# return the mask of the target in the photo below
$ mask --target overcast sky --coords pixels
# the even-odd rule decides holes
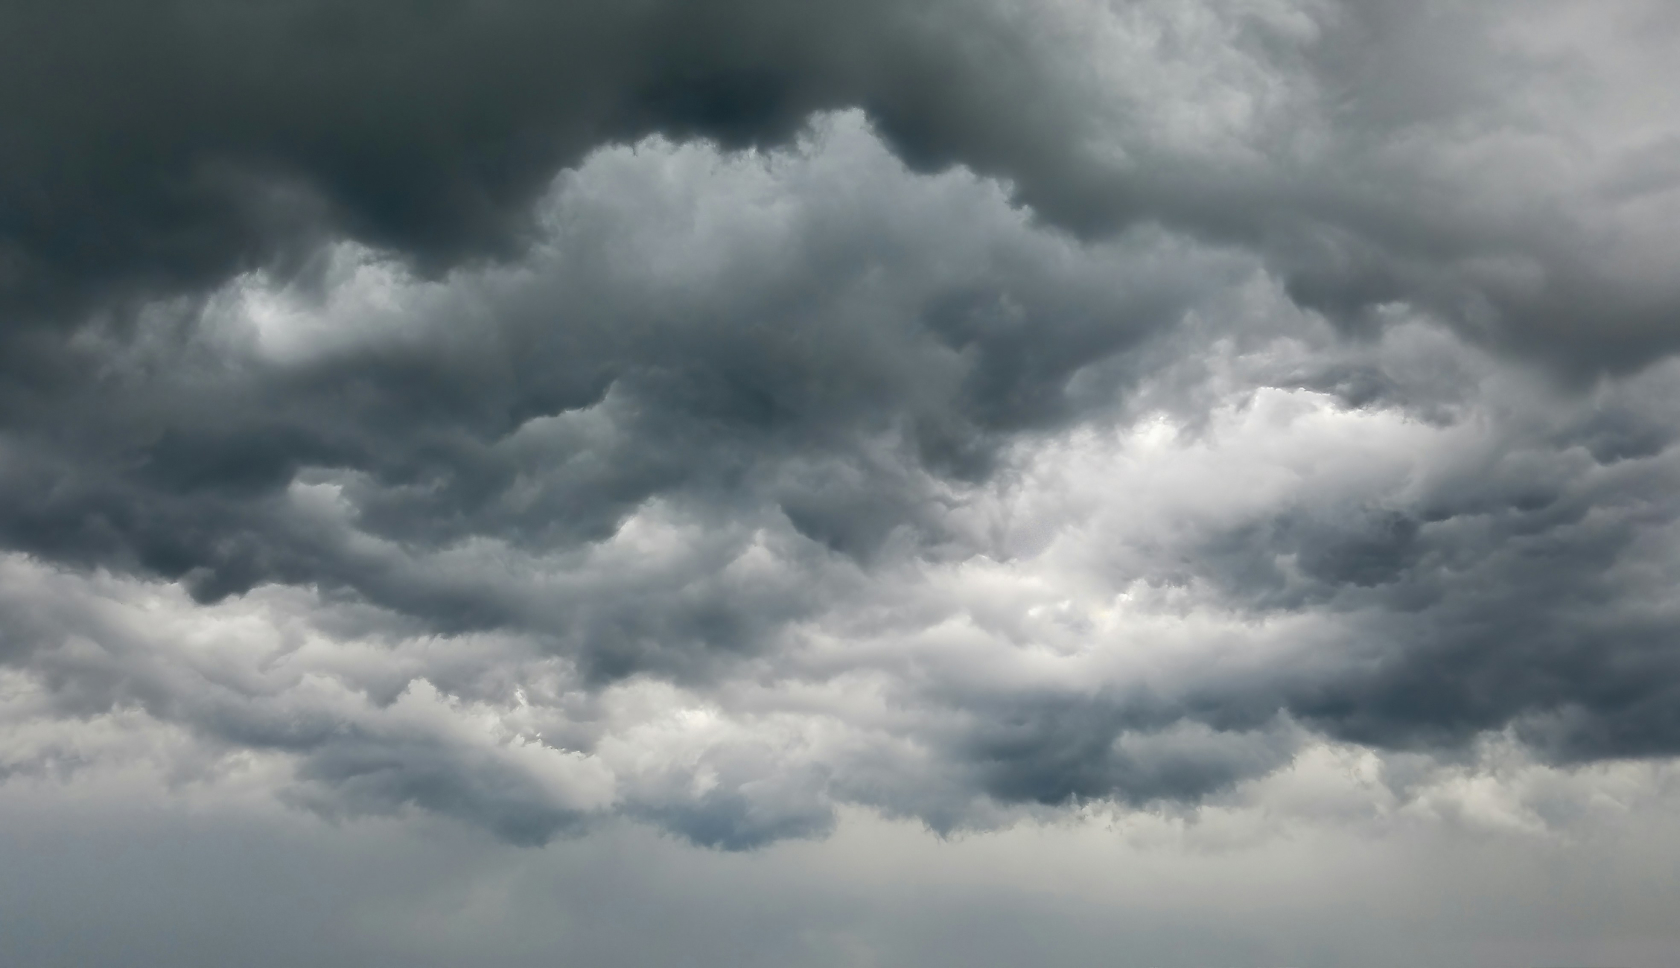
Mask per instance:
[[[1088,966],[1147,968],[1673,965],[1680,943],[1680,121],[1680,7],[1667,0],[563,0],[3,0],[0,23],[0,961],[9,966]]]

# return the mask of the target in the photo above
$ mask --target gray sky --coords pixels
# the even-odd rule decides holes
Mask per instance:
[[[595,3],[179,0],[149,7],[89,0],[0,8],[0,527],[0,951],[7,964],[1075,965],[1671,964],[1680,936],[1666,910],[1680,867],[1680,360],[1680,17],[1664,2],[1335,3],[1258,0]]]

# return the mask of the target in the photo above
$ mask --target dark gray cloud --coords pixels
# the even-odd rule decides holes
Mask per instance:
[[[901,155],[928,169],[957,163],[1006,180],[1041,217],[1089,233],[1152,221],[1263,251],[1298,299],[1352,324],[1387,302],[1425,303],[1477,337],[1574,367],[1633,366],[1673,347],[1673,274],[1649,250],[1671,246],[1672,134],[1657,86],[1675,24],[1661,4],[1630,1],[1604,5],[1585,31],[1572,4],[1447,4],[1404,11],[1384,3],[1056,5],[936,2],[803,7],[751,2],[580,4],[493,2],[262,5],[185,0],[141,11],[120,3],[11,4],[4,16],[7,135],[0,185],[7,313],[16,320],[90,309],[133,294],[201,291],[240,269],[275,264],[296,272],[321,238],[344,233],[435,271],[468,258],[513,254],[531,239],[530,203],[555,170],[603,143],[658,131],[737,144],[786,142],[814,109],[862,106]]]
[[[1064,424],[1076,414],[1069,378],[1175,320],[1214,277],[1242,272],[1241,260],[1148,238],[1089,249],[1028,227],[995,186],[962,174],[918,182],[850,120],[830,129],[821,159],[735,157],[656,144],[610,154],[559,184],[546,217],[551,236],[528,263],[428,284],[360,251],[339,249],[326,294],[236,282],[205,305],[162,306],[129,337],[96,347],[101,376],[37,399],[54,418],[16,433],[5,530],[14,546],[70,561],[121,561],[188,582],[207,600],[268,580],[336,582],[456,628],[517,621],[519,607],[485,588],[470,602],[381,577],[381,564],[333,543],[334,533],[298,520],[285,488],[301,480],[342,489],[367,534],[432,549],[483,536],[538,550],[606,538],[633,509],[656,496],[678,494],[727,516],[779,509],[801,532],[842,553],[866,560],[903,525],[938,540],[936,475],[971,481],[989,474],[996,448],[1013,433]],[[720,638],[752,638],[720,613]]]
[[[0,12],[0,354],[0,540],[15,587],[0,596],[0,652],[34,723],[136,714],[189,736],[179,769],[210,774],[245,755],[283,761],[282,797],[329,816],[432,811],[483,825],[513,843],[541,843],[617,812],[728,849],[829,832],[848,803],[953,831],[1101,801],[1159,809],[1236,795],[1324,741],[1454,758],[1501,734],[1560,764],[1680,753],[1675,436],[1675,172],[1660,46],[1676,25],[1650,4],[1606,3],[1584,31],[1573,5],[1136,3],[775,5],[697,4],[318,3],[14,4]],[[73,741],[17,758],[20,776],[85,766]]]
[[[938,3],[908,7],[879,3],[797,8],[758,2],[559,4],[511,2],[380,3],[349,9],[308,0],[267,5],[189,0],[141,11],[119,3],[10,4],[4,16],[7,135],[2,182],[8,312],[25,316],[98,304],[125,294],[194,291],[272,259],[292,269],[325,235],[346,234],[435,270],[468,258],[513,253],[531,238],[530,205],[556,170],[602,144],[652,133],[713,138],[733,146],[790,139],[813,109],[875,104],[904,127],[921,128],[959,107],[973,128],[986,90],[1021,94],[1044,74],[1005,7]]]

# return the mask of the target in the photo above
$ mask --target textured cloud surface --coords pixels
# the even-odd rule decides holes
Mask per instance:
[[[360,824],[458,822],[518,846],[653,827],[703,847],[750,848],[831,835],[842,816],[924,825],[946,836],[1046,823],[1280,815],[1305,825],[1465,824],[1544,838],[1605,824],[1604,801],[1660,814],[1680,745],[1680,282],[1680,77],[1669,58],[1680,22],[1664,3],[933,2],[913,4],[176,2],[146,8],[88,1],[0,9],[0,597],[0,787],[68,791],[143,767],[168,785]]]

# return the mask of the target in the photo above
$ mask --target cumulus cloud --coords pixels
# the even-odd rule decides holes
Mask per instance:
[[[955,832],[1101,803],[1171,810],[1239,795],[1329,746],[1441,767],[1498,738],[1557,768],[1680,752],[1676,494],[1672,127],[1661,46],[1677,22],[1647,3],[1394,6],[1389,4],[1206,2],[861,5],[800,11],[773,4],[317,4],[15,5],[0,16],[0,96],[19,120],[1,140],[0,648],[16,735],[5,769],[43,775],[96,767],[114,723],[146,722],[181,776],[255,769],[265,789],[328,816],[436,811],[529,845],[623,814],[725,848],[824,834],[852,806]]]
[[[6,74],[5,279],[10,314],[27,320],[156,292],[192,292],[254,265],[295,268],[322,238],[343,233],[437,271],[464,258],[511,253],[530,239],[529,203],[554,171],[603,143],[657,131],[742,145],[786,142],[812,110],[862,106],[901,154],[923,168],[959,164],[1002,179],[1044,219],[1089,233],[1149,222],[1261,250],[1298,298],[1352,325],[1390,302],[1426,303],[1473,336],[1574,367],[1630,367],[1672,348],[1673,144],[1672,14],[1662,2],[1445,3],[1411,10],[1364,2],[930,2],[799,8],[753,2],[556,5],[509,2],[338,6],[300,1],[255,8],[232,2],[187,0],[144,11],[113,3],[19,4],[6,13]]]

